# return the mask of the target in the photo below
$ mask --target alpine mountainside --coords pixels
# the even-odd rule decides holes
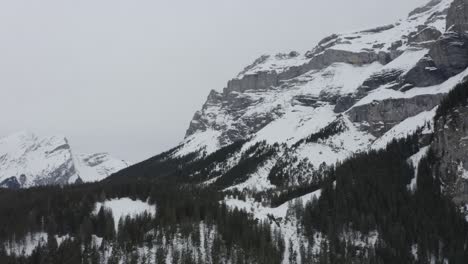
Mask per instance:
[[[24,188],[42,185],[60,185],[98,181],[103,179],[116,172],[130,165],[124,161],[113,158],[108,153],[86,154],[75,153],[72,149],[66,137],[60,136],[40,137],[30,132],[23,131],[0,139],[0,187],[15,188]]]
[[[468,65],[468,0],[433,0],[411,12],[408,17],[393,24],[352,33],[331,35],[303,55],[297,52],[262,56],[231,80],[223,90],[211,92],[201,110],[195,113],[182,143],[172,149],[115,173],[100,182],[66,186],[42,186],[21,190],[0,189],[0,239],[5,247],[0,247],[0,263],[237,263],[448,263],[468,263]]]

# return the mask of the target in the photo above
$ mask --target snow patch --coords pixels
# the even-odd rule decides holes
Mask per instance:
[[[414,173],[414,177],[408,187],[408,189],[413,191],[416,190],[417,183],[418,169],[419,164],[423,157],[424,158],[426,156],[428,151],[430,147],[428,146],[421,148],[419,152],[409,158],[409,163],[410,161],[413,166],[415,171]]]
[[[193,153],[202,151],[206,151],[207,154],[211,154],[220,148],[219,144],[218,139],[221,135],[221,132],[210,129],[205,131],[194,134],[185,139],[182,143],[181,148],[177,150],[174,156],[184,156]]]
[[[116,199],[108,200],[102,203],[100,202],[96,203],[94,213],[92,214],[97,215],[101,207],[107,208],[111,210],[113,214],[114,222],[116,230],[117,230],[120,218],[124,218],[128,216],[133,217],[146,213],[150,215],[155,216],[156,212],[156,206],[140,200],[133,200],[129,198],[122,198]]]
[[[468,171],[464,169],[464,165],[463,162],[461,162],[458,167],[458,171],[461,178],[465,180],[468,180]]]

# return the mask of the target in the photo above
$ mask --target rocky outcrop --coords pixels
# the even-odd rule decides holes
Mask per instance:
[[[396,82],[403,72],[403,70],[399,69],[390,69],[384,71],[378,72],[372,75],[367,79],[365,80],[359,89],[358,93],[365,94],[385,84]]]
[[[426,48],[431,46],[433,42],[440,38],[442,36],[442,32],[433,27],[426,27],[424,25],[420,31],[412,33],[408,38],[408,43],[411,45],[415,45]]]
[[[389,130],[397,124],[408,118],[416,115],[424,111],[429,111],[439,104],[443,96],[444,95],[439,94],[437,95],[422,95],[411,98],[387,99],[388,100],[379,101],[369,104],[353,107],[346,113],[352,122],[358,123],[362,130],[367,131],[376,137],[379,137]]]
[[[446,21],[447,31],[439,38],[430,45],[430,50],[427,56],[418,62],[418,64],[404,77],[404,86],[408,87],[411,86],[425,87],[439,84],[451,77],[465,70],[468,66],[468,0],[454,0],[448,10]],[[415,35],[409,38],[414,42],[432,40],[440,34],[429,28],[427,28]]]
[[[375,62],[379,62],[382,64],[386,64],[399,55],[393,55],[393,57],[391,53],[381,52],[376,53],[372,51],[353,52],[345,50],[327,49],[327,50],[319,52],[312,57],[310,62],[305,65],[301,71],[305,73],[310,70],[317,69],[322,69],[329,66],[334,63],[345,63],[358,66]]]
[[[250,75],[246,75],[241,79],[234,79],[228,82],[227,87],[228,91],[240,92],[244,92],[248,90],[256,90],[269,89],[267,88],[278,86],[279,78],[276,72],[272,71],[273,72],[261,72],[256,74]]]
[[[221,145],[225,145],[240,140],[245,139],[265,126],[272,121],[276,119],[284,114],[280,107],[274,108],[267,112],[260,112],[247,115],[246,113],[264,100],[252,97],[238,92],[225,89],[223,93],[219,93],[213,90],[209,96],[201,111],[197,111],[194,116],[186,133],[186,138],[198,132],[206,131],[210,129],[222,132],[219,140]],[[216,118],[217,115],[230,117],[222,122]]]
[[[438,118],[435,123],[435,133],[432,145],[434,153],[438,159],[438,163],[436,167],[436,172],[441,178],[443,182],[445,192],[452,197],[455,202],[460,204],[464,204],[468,203],[468,115],[468,107],[456,107],[449,115]]]
[[[439,84],[445,81],[447,79],[442,72],[438,67],[433,59],[430,55],[427,55],[419,61],[416,66],[409,71],[404,77],[404,80],[400,82],[399,87],[406,90],[410,89],[414,87],[427,87]]]
[[[430,50],[429,55],[433,60],[435,64],[439,71],[443,74],[445,78],[451,77],[465,70],[468,65],[468,35],[464,32],[460,32],[457,30],[453,30],[445,33],[441,39],[436,42]],[[460,25],[457,25],[451,28],[455,29]]]
[[[451,6],[448,11],[446,22],[446,28],[449,29],[456,25],[458,26],[460,31],[464,31],[468,30],[468,0],[454,0]]]
[[[405,75],[405,83],[412,86],[425,87],[439,84],[451,77],[465,70],[468,66],[468,34],[456,31],[448,31],[438,40],[433,44],[427,56],[420,60],[416,66]],[[456,28],[458,26],[454,26],[452,29]]]
[[[227,85],[227,92],[244,92],[248,90],[262,90],[279,86],[281,81],[288,80],[299,76],[311,70],[316,70],[323,69],[335,63],[344,63],[359,66],[375,62],[379,62],[382,64],[386,64],[401,54],[401,52],[382,52],[367,51],[353,52],[344,50],[328,49],[322,50],[323,47],[319,46],[321,48],[309,53],[306,55],[310,60],[302,65],[291,66],[283,71],[264,71],[256,72],[253,74],[240,74],[241,78],[236,78],[229,81]],[[258,60],[253,64],[259,64]],[[252,68],[251,66],[246,69]]]

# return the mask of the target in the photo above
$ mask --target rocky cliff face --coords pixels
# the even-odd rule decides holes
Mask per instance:
[[[468,108],[465,103],[465,106],[461,105],[454,108],[446,115],[439,117],[435,123],[435,134],[433,144],[433,150],[438,159],[435,173],[440,176],[444,187],[444,191],[450,195],[457,204],[468,204]]]
[[[22,132],[0,139],[0,187],[17,188],[45,185],[61,185],[78,182],[91,182],[100,180],[119,170],[129,166],[126,162],[112,158],[107,154],[102,154],[86,155],[74,153],[68,141],[65,137],[59,136],[45,137],[41,138],[32,133],[26,132]]]
[[[262,56],[232,79],[222,91],[211,91],[202,109],[195,114],[186,133],[186,137],[174,155],[179,156],[194,152],[211,153],[238,140],[247,140],[246,145],[220,167],[231,167],[248,148],[263,141],[268,145],[279,144],[274,155],[259,166],[258,171],[246,177],[240,188],[254,187],[253,182],[265,188],[273,188],[270,180],[272,171],[280,165],[278,160],[292,160],[287,169],[296,175],[284,181],[297,185],[306,180],[303,174],[312,175],[323,167],[332,165],[358,152],[385,147],[388,142],[415,132],[432,134],[432,122],[436,109],[444,95],[448,92],[468,74],[468,43],[464,29],[466,22],[466,1],[433,0],[411,12],[408,17],[393,24],[347,34],[335,34],[325,38],[314,48],[302,54],[293,52]],[[336,130],[334,124],[342,124]]]

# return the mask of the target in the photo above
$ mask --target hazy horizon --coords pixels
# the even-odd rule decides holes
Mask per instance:
[[[121,0],[79,1],[49,0],[37,1],[0,1],[0,89],[1,93],[0,108],[5,123],[0,129],[0,138],[24,129],[43,135],[64,134],[78,151],[87,153],[108,152],[117,157],[135,162],[149,157],[174,146],[182,140],[194,112],[201,107],[211,89],[221,90],[231,78],[262,54],[296,50],[302,52],[312,49],[319,40],[333,33],[345,32],[393,23],[427,0],[404,1],[364,0],[348,1],[342,0],[320,1],[293,0],[288,2],[277,0],[241,1],[153,1],[147,0],[127,1]]]

